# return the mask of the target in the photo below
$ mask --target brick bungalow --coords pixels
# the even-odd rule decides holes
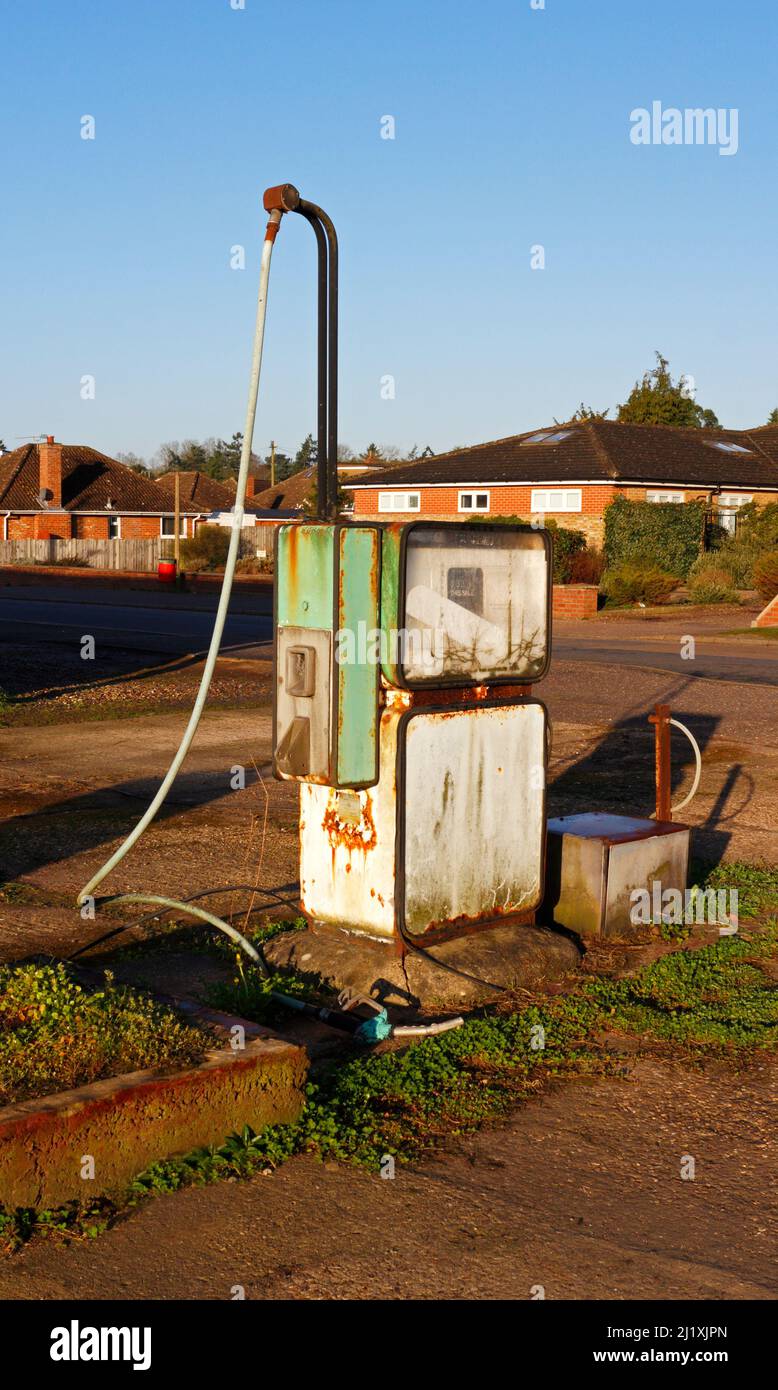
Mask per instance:
[[[153,480],[137,473],[123,464],[87,446],[59,444],[50,436],[45,443],[28,444],[0,457],[0,539],[149,539],[174,536],[175,472],[166,473]],[[222,483],[196,471],[180,471],[180,535],[192,536],[198,524],[210,520],[227,524],[235,499],[234,479]],[[264,484],[264,477],[249,477],[245,509],[247,523],[254,512],[257,521],[263,519],[252,498],[257,484]]]
[[[148,539],[174,535],[174,510],[172,497],[156,482],[88,446],[59,444],[50,435],[45,443],[29,443],[0,457],[0,539]],[[196,522],[210,512],[204,499],[182,505],[181,535],[192,535]]]
[[[412,516],[443,519],[515,515],[528,520],[542,515],[585,533],[590,543],[599,547],[603,542],[605,509],[619,494],[633,500],[679,503],[703,498],[722,524],[733,530],[738,508],[753,500],[759,505],[778,501],[778,426],[765,426],[747,431],[630,425],[607,421],[584,421],[554,426],[388,468],[342,483],[354,496],[354,518],[407,520]]]

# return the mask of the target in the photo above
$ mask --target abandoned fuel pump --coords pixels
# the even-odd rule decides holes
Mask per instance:
[[[414,940],[500,920],[532,921],[544,889],[547,715],[530,690],[547,669],[550,645],[551,543],[542,528],[494,522],[361,523],[337,518],[337,239],[330,218],[292,192],[288,209],[305,215],[316,231],[319,254],[318,521],[280,526],[276,543],[274,761],[276,776],[300,782],[301,900],[309,918],[382,937]]]
[[[299,213],[315,231],[318,257],[317,520],[279,526],[276,547],[273,754],[276,776],[300,783],[300,879],[302,907],[310,919],[397,943],[417,945],[491,924],[531,924],[542,903],[545,921],[560,921],[583,936],[627,932],[623,917],[632,892],[653,874],[671,888],[685,886],[689,829],[669,820],[669,724],[686,727],[656,711],[665,751],[656,820],[625,824],[623,817],[568,817],[546,826],[547,713],[531,689],[548,668],[551,636],[551,540],[545,529],[510,522],[413,520],[401,524],[343,519],[338,514],[337,432],[338,242],[328,214],[286,183],[267,190],[263,200],[268,219],[263,246],[246,420],[225,575],[195,705],[169,767],[143,816],[77,895],[82,914],[95,915],[95,890],[129,852],[159,811],[193,742],[215,669],[235,573],[259,390],[271,255],[284,214]],[[107,895],[99,905],[146,904],[192,916],[227,934],[264,971],[258,950],[230,923],[194,903],[144,891]],[[327,1018],[369,1042],[394,1033],[439,1031],[463,1020],[393,1029],[383,1010],[357,1024],[347,1006]],[[579,909],[579,843],[592,840],[596,904],[588,916]],[[292,1009],[300,1003],[276,991],[272,996]],[[276,902],[278,894],[254,887],[250,892]],[[643,852],[616,849],[645,841]],[[546,839],[555,846],[546,872]]]

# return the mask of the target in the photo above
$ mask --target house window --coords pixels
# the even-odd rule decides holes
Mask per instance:
[[[531,496],[531,513],[560,512],[582,512],[582,492],[581,488],[571,489],[532,489]]]
[[[459,512],[488,512],[490,509],[490,492],[459,491],[458,500],[458,508]]]
[[[521,445],[550,444],[556,444],[561,442],[567,438],[572,434],[572,430],[555,430],[553,431],[542,431],[532,435],[521,441]]]
[[[723,452],[738,455],[750,455],[752,451],[741,445],[727,441],[714,441],[711,446]]]
[[[420,508],[420,494],[416,492],[403,492],[399,493],[387,492],[378,492],[378,511],[383,512],[418,512]]]
[[[161,516],[161,528],[160,533],[162,537],[174,537],[175,533],[174,524],[174,515]],[[186,529],[186,518],[181,515],[179,525],[180,525],[179,536],[185,538],[187,534]]]
[[[739,508],[752,502],[754,497],[750,494],[721,494],[718,499],[718,524],[731,533],[736,531],[736,515]]]
[[[685,492],[661,491],[647,491],[646,496],[646,500],[650,503],[663,504],[670,503],[681,504],[685,502]]]
[[[117,539],[121,538],[121,517],[114,515],[109,515],[108,520],[108,539]]]

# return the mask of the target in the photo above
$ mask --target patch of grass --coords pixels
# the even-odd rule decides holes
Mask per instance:
[[[756,628],[748,627],[728,630],[718,634],[720,636],[748,636],[754,638],[762,638],[775,641],[778,640],[778,627],[768,628]]]
[[[376,1170],[387,1153],[402,1163],[498,1117],[554,1079],[624,1073],[624,1061],[602,1045],[602,1033],[636,1034],[649,1046],[692,1058],[712,1054],[741,1061],[775,1045],[778,1038],[778,992],[761,965],[778,955],[778,922],[747,937],[730,937],[696,951],[680,950],[622,980],[589,979],[568,996],[536,1002],[518,1012],[494,1012],[469,1019],[461,1029],[423,1040],[403,1052],[388,1051],[331,1062],[308,1084],[305,1110],[296,1124],[270,1127],[257,1134],[247,1127],[220,1145],[154,1164],[133,1182],[124,1207],[153,1194],[269,1170],[298,1153],[361,1163]],[[74,1203],[56,1213],[6,1213],[0,1220],[0,1235],[10,1250],[38,1229],[83,1238],[112,1220],[110,1203],[81,1210]],[[265,1007],[265,985],[247,974],[246,984],[231,985],[231,990],[245,989],[244,1013]],[[295,988],[284,978],[283,990]]]
[[[715,889],[738,890],[738,915],[741,920],[749,920],[775,913],[778,908],[778,867],[767,863],[753,864],[742,861],[722,862],[706,872],[700,871],[701,876],[696,880],[701,889]]]
[[[234,957],[236,973],[231,980],[214,984],[206,992],[206,1001],[212,1007],[269,1026],[275,1026],[289,1021],[289,1010],[272,998],[273,990],[279,991],[289,996],[323,1004],[332,1002],[334,991],[314,988],[311,983],[292,973],[277,974],[271,977],[263,976],[256,966],[245,962],[243,955]]]
[[[92,990],[81,986],[65,963],[13,965],[0,968],[0,1105],[69,1089],[108,1076],[151,1067],[188,1064],[202,1056],[211,1041],[207,1033],[181,1021],[173,1011],[127,987],[115,985],[108,975],[104,987]]]

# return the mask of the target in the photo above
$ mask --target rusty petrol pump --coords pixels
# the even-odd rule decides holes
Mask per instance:
[[[329,217],[286,185],[283,192],[286,210],[303,214],[315,230],[319,255],[318,519],[279,527],[276,547],[274,765],[277,776],[300,783],[300,876],[302,905],[309,919],[400,943],[425,941],[509,919],[517,924],[533,922],[544,891],[548,722],[544,705],[532,696],[532,686],[547,670],[550,649],[551,541],[544,529],[476,520],[459,523],[416,520],[387,524],[341,520],[337,510],[337,239]]]

